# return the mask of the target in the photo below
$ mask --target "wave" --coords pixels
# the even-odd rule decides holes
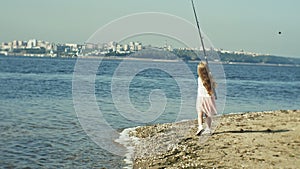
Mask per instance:
[[[119,143],[124,146],[127,150],[124,161],[125,163],[125,169],[129,169],[133,168],[133,163],[135,151],[135,146],[139,144],[139,138],[135,137],[134,134],[137,131],[135,130],[141,126],[136,126],[138,127],[128,128],[124,129],[120,134],[120,137],[114,141],[118,143]]]

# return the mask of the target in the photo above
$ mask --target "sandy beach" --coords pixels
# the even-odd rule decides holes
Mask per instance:
[[[162,124],[151,126],[139,127],[130,134],[140,139],[139,143],[136,147],[134,158],[134,164],[133,168],[224,168],[299,168],[300,164],[300,110],[278,110],[280,111],[254,112],[225,115],[215,119],[215,132],[210,136],[196,136],[197,122],[196,120],[185,121],[176,123]]]

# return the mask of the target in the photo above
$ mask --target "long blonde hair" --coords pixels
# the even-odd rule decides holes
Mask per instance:
[[[201,61],[198,65],[197,69],[198,75],[202,80],[204,86],[208,92],[209,95],[212,95],[214,93],[213,88],[217,87],[216,86],[216,84],[211,75],[209,71],[208,73],[208,68],[206,63],[202,62]]]

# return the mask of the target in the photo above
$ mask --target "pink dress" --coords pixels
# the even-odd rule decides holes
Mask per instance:
[[[197,112],[199,112],[201,111],[206,114],[206,116],[210,117],[217,114],[216,106],[215,103],[215,99],[214,95],[210,96],[207,91],[207,90],[204,86],[202,82],[202,81],[201,77],[198,77],[198,90],[197,97],[196,108]]]

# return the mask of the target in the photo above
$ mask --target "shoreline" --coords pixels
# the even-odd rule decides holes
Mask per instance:
[[[277,111],[251,112],[232,114],[228,114],[218,117],[217,121],[219,124],[215,126],[215,130],[212,136],[195,136],[197,125],[197,120],[190,120],[173,123],[158,124],[150,126],[137,127],[134,132],[130,132],[130,135],[139,139],[139,144],[136,145],[133,157],[133,168],[297,168],[300,164],[300,110],[275,110]]]
[[[194,61],[190,60],[189,61],[177,60],[159,59],[143,58],[123,57],[111,56],[107,57],[101,56],[87,56],[81,57],[83,56],[71,57],[61,57],[41,56],[21,56],[17,55],[13,56],[9,55],[0,55],[0,57],[15,57],[34,58],[43,58],[60,59],[58,58],[67,59],[92,59],[111,60],[118,60],[137,61],[141,61],[160,62],[167,62],[165,63],[175,62],[173,63],[180,62],[197,63],[201,60]],[[300,65],[294,64],[296,65],[290,64],[283,64],[263,63],[259,63],[239,62],[230,62],[214,61],[210,61],[210,63],[228,65],[247,65],[266,66],[276,66],[295,67],[300,67]]]

